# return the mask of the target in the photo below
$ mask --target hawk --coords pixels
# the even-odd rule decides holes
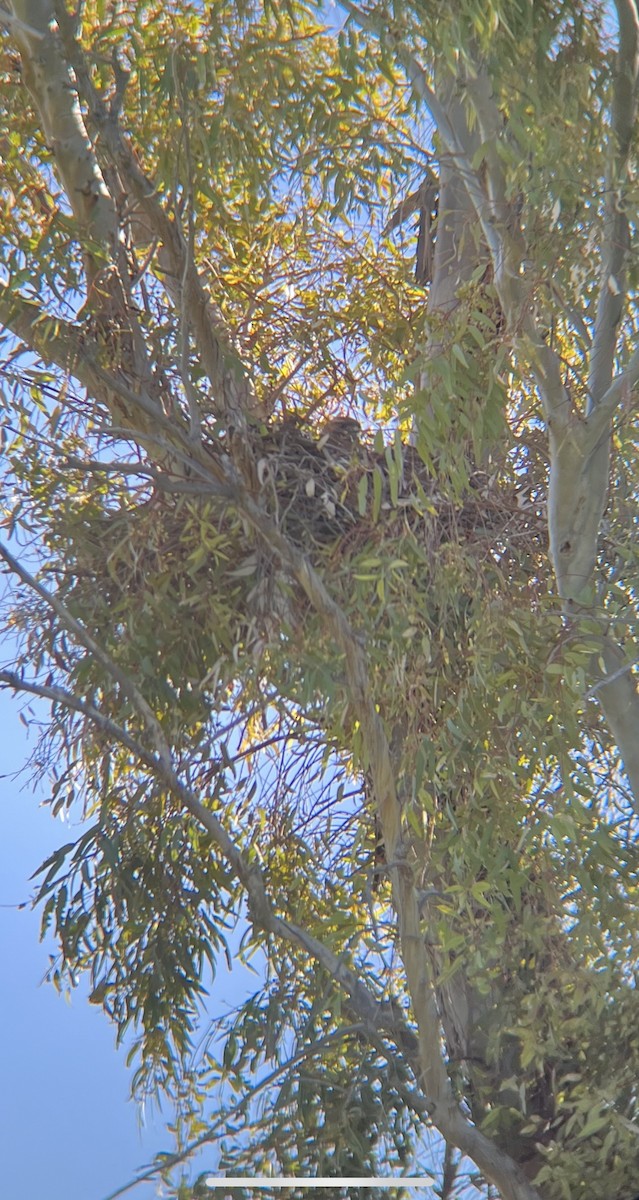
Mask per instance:
[[[327,421],[321,431],[318,446],[332,465],[343,466],[348,466],[351,462],[360,445],[361,427],[357,419],[347,416],[338,416]]]

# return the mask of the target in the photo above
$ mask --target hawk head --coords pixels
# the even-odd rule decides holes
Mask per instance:
[[[361,427],[357,420],[348,416],[338,416],[327,421],[322,429],[318,444],[319,449],[323,450],[326,455],[330,460],[345,464],[349,462],[360,443]]]

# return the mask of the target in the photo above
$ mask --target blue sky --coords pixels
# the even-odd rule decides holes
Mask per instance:
[[[88,1004],[86,988],[80,987],[68,1000],[43,981],[51,945],[39,943],[39,914],[27,907],[19,910],[14,906],[30,898],[34,885],[27,879],[54,847],[70,838],[58,820],[54,821],[33,792],[27,773],[12,779],[11,774],[23,766],[33,742],[18,717],[18,701],[5,692],[0,692],[0,859],[0,957],[3,985],[0,989],[0,1147],[1,1175],[5,1196],[46,1196],[48,1200],[100,1200],[161,1149],[170,1149],[170,1140],[157,1122],[140,1131],[138,1109],[128,1099],[129,1077],[122,1051],[116,1051],[114,1032],[100,1010]],[[153,1187],[141,1185],[131,1195],[143,1200],[155,1194]]]
[[[140,1109],[128,1099],[130,1076],[123,1051],[115,1048],[115,1033],[100,1009],[88,1004],[86,987],[80,986],[68,1000],[43,981],[52,944],[39,943],[39,913],[14,907],[29,898],[34,888],[28,877],[56,846],[71,839],[69,829],[42,807],[42,796],[34,795],[27,773],[11,778],[24,764],[34,742],[20,721],[18,700],[0,691],[0,854],[0,952],[2,982],[0,993],[0,1173],[5,1196],[46,1196],[48,1200],[99,1200],[133,1176],[137,1167],[150,1161],[157,1151],[174,1149],[160,1119],[149,1116],[146,1128],[139,1128]],[[148,1200],[157,1193],[154,1186],[144,1183],[129,1194],[137,1200]]]
[[[158,1151],[174,1152],[175,1147],[157,1112],[146,1113],[142,1124],[140,1108],[129,1097],[131,1074],[125,1063],[126,1049],[116,1047],[114,1030],[100,1008],[88,1004],[88,988],[84,982],[67,998],[43,981],[54,942],[39,942],[40,914],[27,904],[35,888],[29,877],[55,848],[79,835],[80,826],[53,819],[43,803],[44,792],[35,795],[28,771],[22,770],[35,744],[36,730],[28,731],[18,716],[24,701],[0,688],[0,1006],[0,1180],[8,1197],[46,1196],[47,1200],[102,1200],[151,1162]],[[257,976],[238,963],[230,974],[221,961],[211,1008],[219,1016],[257,989]],[[216,1167],[213,1146],[193,1164],[191,1177]],[[154,1183],[144,1183],[127,1193],[135,1200],[149,1200],[158,1193]]]

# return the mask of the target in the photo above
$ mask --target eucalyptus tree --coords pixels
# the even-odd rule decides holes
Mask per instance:
[[[1,684],[46,706],[33,768],[51,778],[51,806],[84,814],[83,833],[43,864],[38,898],[59,939],[58,986],[85,972],[110,1019],[136,1031],[136,1090],[165,1090],[179,1106],[179,1150],[155,1168],[166,1176],[205,1144],[221,1170],[339,1177],[430,1165],[446,1198],[468,1184],[504,1200],[631,1199],[637,1188],[637,817],[639,794],[637,659],[636,180],[639,15],[635,1],[472,0],[326,5],[220,0],[212,5],[90,0],[72,11],[60,0],[11,0],[2,22],[2,278],[6,651]],[[261,976],[254,997],[223,1022],[214,973],[224,953],[254,958]]]

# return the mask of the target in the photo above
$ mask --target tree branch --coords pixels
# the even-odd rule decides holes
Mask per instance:
[[[433,1122],[445,1138],[472,1157],[484,1174],[501,1189],[504,1200],[539,1200],[539,1195],[513,1160],[467,1120],[456,1102],[442,1055],[441,1030],[432,977],[422,931],[414,876],[405,858],[405,849],[401,841],[400,814],[390,750],[384,726],[372,698],[366,659],[360,640],[306,557],[289,543],[246,493],[239,491],[236,503],[292,572],[325,623],[345,657],[353,708],[361,726],[388,857],[395,864],[391,869],[394,902],[398,917],[402,952],[411,1002],[418,1030],[420,1081],[428,1098]],[[275,934],[287,929],[338,979],[352,996],[352,972],[311,935],[278,918],[268,926]],[[364,1014],[364,997],[360,998],[356,1011]]]
[[[205,447],[194,447],[185,424],[174,415],[170,420],[139,382],[135,391],[121,375],[105,370],[99,363],[82,325],[43,313],[36,303],[0,284],[0,324],[7,328],[48,366],[56,367],[73,377],[84,387],[91,398],[103,404],[115,416],[114,396],[124,403],[118,407],[122,418],[136,411],[143,412],[145,428],[136,428],[133,422],[128,426],[112,424],[105,432],[135,440],[148,454],[152,445],[163,450],[165,464],[182,463],[209,480],[209,490],[218,495],[229,498],[231,493],[223,482],[223,473],[216,471],[215,461]],[[170,490],[197,491],[185,482]],[[165,439],[158,436],[158,429],[164,431]],[[216,483],[210,483],[212,473]]]
[[[90,474],[139,476],[143,480],[151,482],[158,490],[170,494],[206,495],[228,500],[233,498],[232,490],[219,483],[210,481],[176,478],[153,467],[136,463],[114,462],[102,462],[95,460],[84,461],[72,455],[68,455],[65,460],[65,465],[75,470]],[[137,435],[139,441],[148,440],[148,434],[139,431],[109,427],[107,432],[114,435],[120,432],[124,435]],[[168,451],[172,448],[159,437],[156,441],[160,447]],[[189,460],[184,456],[185,462],[190,464]]]
[[[502,169],[496,154],[486,163],[486,173],[490,180],[490,197],[486,192],[477,170],[473,169],[470,153],[468,122],[461,105],[454,96],[450,101],[456,107],[454,120],[431,86],[426,73],[413,54],[403,45],[399,29],[395,38],[395,53],[411,84],[431,113],[454,171],[463,183],[481,228],[494,270],[494,283],[507,324],[514,331],[529,361],[547,413],[558,425],[565,426],[569,419],[571,405],[562,379],[560,359],[543,338],[528,303],[525,278],[521,273],[523,246],[511,230]],[[500,117],[490,95],[489,81],[481,76],[478,69],[477,79],[466,85],[486,127],[495,130]],[[340,0],[343,6],[361,27],[380,34],[381,25],[376,16],[359,8],[349,0]],[[445,218],[440,204],[440,222]]]
[[[0,668],[0,683],[17,692],[24,692],[50,701],[82,715],[93,722],[102,732],[114,738],[134,754],[150,769],[156,769],[156,758],[133,738],[117,723],[97,709],[92,704],[57,686],[38,683],[24,679],[19,673]]]
[[[629,150],[636,120],[637,104],[637,81],[639,73],[639,15],[634,0],[616,0],[619,36],[612,108],[610,163],[606,183],[606,205],[602,251],[601,281],[591,356],[588,393],[588,411],[597,406],[610,385],[619,327],[625,300],[625,265],[630,246],[630,234],[625,198]]]
[[[136,1177],[109,1194],[104,1200],[114,1200],[130,1191],[139,1184],[148,1181],[185,1162],[204,1146],[212,1142],[219,1132],[223,1132],[230,1117],[234,1120],[245,1112],[255,1097],[272,1085],[279,1078],[298,1064],[313,1055],[319,1048],[343,1041],[348,1037],[367,1032],[363,1024],[353,1024],[325,1036],[292,1056],[285,1062],[271,1072],[250,1089],[249,1093],[238,1102],[234,1102],[231,1112],[221,1115],[206,1132],[188,1144],[183,1150],[171,1155],[163,1155],[160,1163],[139,1173]]]
[[[45,312],[40,305],[13,291],[6,284],[0,283],[0,324],[10,331],[19,340],[24,342],[45,364],[55,366],[77,378],[84,387],[91,391],[94,381],[87,370],[83,357],[84,349],[81,326]]]
[[[611,638],[605,637],[599,654],[595,656],[597,681],[590,690],[589,694],[596,692],[614,740],[622,756],[624,769],[632,795],[634,811],[639,813],[639,699],[633,669],[636,664],[627,662],[621,649]],[[603,660],[603,671],[599,663],[599,659]]]
[[[417,1043],[392,1005],[385,1004],[372,995],[352,969],[309,932],[273,913],[258,863],[248,863],[220,821],[179,779],[167,754],[159,753],[152,766],[156,774],[208,832],[246,890],[251,919],[262,928],[304,949],[330,973],[346,992],[357,1015],[380,1030],[387,1029],[406,1049],[412,1044],[419,1056],[418,1076],[428,1098],[433,1120],[443,1136],[471,1156],[489,1179],[502,1189],[505,1200],[540,1200],[512,1159],[469,1123],[454,1098],[442,1052],[440,1024],[421,924],[414,880],[401,842],[400,809],[395,787],[395,773],[383,723],[373,700],[363,648],[348,620],[302,552],[292,545],[246,492],[230,465],[228,482],[234,491],[234,502],[296,577],[344,654],[354,713],[360,724],[378,806],[381,827],[390,859],[396,864],[391,873],[407,982],[418,1030]],[[63,606],[24,571],[19,575],[43,597],[63,621],[67,615]],[[128,693],[143,715],[146,703],[129,680]],[[110,671],[110,660],[98,646],[97,659]],[[83,639],[86,631],[70,626],[93,653],[93,646]],[[9,566],[16,561],[9,555]]]
[[[116,113],[109,109],[93,86],[85,59],[75,36],[75,22],[62,3],[53,4],[53,0],[12,0],[13,34],[21,52],[27,85],[40,115],[46,136],[54,149],[59,175],[75,216],[81,240],[88,239],[104,247],[107,260],[116,252],[120,232],[115,208],[86,129],[78,101],[78,86],[88,103],[88,117],[99,134],[101,147],[107,151],[145,216],[157,241],[161,243],[162,275],[168,292],[185,314],[194,334],[199,354],[218,400],[218,408],[229,424],[245,431],[248,413],[255,411],[256,402],[247,372],[234,345],[222,315],[209,298],[194,262],[189,259],[186,243],[178,226],[167,216],[133,152],[119,130]],[[97,265],[92,254],[85,255],[89,282],[95,277]]]
[[[43,40],[47,34],[28,24],[12,13],[0,7],[0,25],[4,25],[8,28],[24,34],[35,40]]]
[[[234,344],[223,315],[207,294],[206,287],[188,250],[188,243],[177,223],[168,217],[158,198],[155,186],[145,173],[135,153],[119,128],[117,114],[109,109],[93,85],[83,52],[76,39],[74,25],[61,0],[57,0],[58,21],[66,53],[88,108],[88,118],[98,133],[101,148],[105,150],[146,219],[152,233],[161,247],[158,273],[172,301],[192,329],[200,359],[216,396],[218,412],[228,424],[241,431],[247,430],[247,415],[256,411],[257,403],[247,370]]]
[[[609,424],[619,405],[627,401],[630,397],[631,392],[639,381],[639,346],[631,356],[625,368],[614,378],[596,406],[591,413],[588,419],[589,426],[592,431],[591,436],[593,443],[609,428]]]
[[[17,20],[13,33],[22,55],[25,82],[40,115],[47,140],[52,147],[61,181],[83,238],[90,239],[108,251],[117,240],[118,226],[115,206],[99,166],[84,124],[70,70],[61,49],[52,0],[11,0],[11,9]],[[91,279],[97,270],[93,254],[85,255],[88,275]]]
[[[353,1010],[364,1023],[370,1035],[382,1033],[390,1037],[410,1061],[417,1053],[417,1037],[405,1022],[401,1010],[390,1002],[379,999],[362,983],[359,977],[343,960],[306,930],[277,916],[272,909],[261,869],[256,861],[249,863],[222,823],[180,779],[171,763],[148,751],[138,740],[89,702],[59,687],[27,680],[16,672],[0,669],[0,683],[18,692],[24,692],[50,700],[84,716],[123,745],[139,759],[209,834],[226,859],[233,874],[246,890],[250,920],[258,927],[310,954],[347,993]]]
[[[171,760],[170,750],[160,723],[143,696],[130,677],[111,659],[83,625],[72,615],[61,601],[41,584],[21,565],[4,544],[0,543],[0,556],[12,571],[30,588],[56,613],[62,624],[95,659],[118,685],[138,710],[146,726],[155,750],[161,762],[168,766]]]

